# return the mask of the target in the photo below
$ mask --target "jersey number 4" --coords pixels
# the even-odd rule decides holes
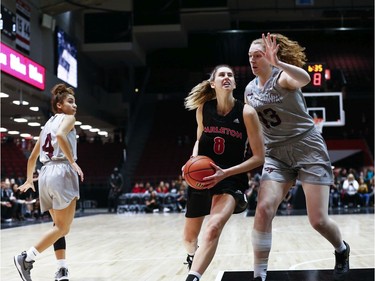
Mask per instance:
[[[265,126],[266,128],[275,127],[281,124],[281,120],[276,111],[275,111],[271,108],[266,108],[261,112],[257,112],[260,120]]]
[[[52,143],[52,138],[50,133],[48,133],[45,139],[44,143],[42,147],[42,150],[47,153],[48,157],[51,159],[53,156],[54,149]]]

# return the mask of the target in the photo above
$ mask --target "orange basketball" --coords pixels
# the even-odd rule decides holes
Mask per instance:
[[[186,163],[183,170],[184,174],[184,177],[187,183],[192,187],[196,189],[204,189],[205,187],[203,182],[203,178],[214,174],[216,170],[212,167],[210,163],[214,163],[214,161],[210,158],[206,156],[200,155],[197,156],[189,159]]]

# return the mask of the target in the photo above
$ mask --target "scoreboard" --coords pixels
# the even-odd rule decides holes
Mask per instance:
[[[15,13],[14,13],[2,5],[1,6],[1,22],[2,24],[1,29],[1,33],[7,36],[12,40],[14,40],[16,37],[16,17]]]
[[[311,83],[310,81],[309,87],[314,89],[316,90],[323,89],[325,86],[326,79],[325,77],[326,73],[326,69],[324,64],[322,63],[307,63],[306,68],[306,69],[309,74],[311,78]]]

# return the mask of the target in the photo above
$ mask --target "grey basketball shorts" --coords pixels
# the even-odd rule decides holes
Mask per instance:
[[[313,133],[298,141],[280,146],[273,147],[266,150],[266,155],[262,173],[262,180],[272,180],[280,182],[286,182],[293,181],[297,179],[306,183],[321,185],[329,185],[333,184],[333,176],[331,163],[326,145],[322,137],[318,134]]]
[[[40,172],[38,185],[39,187],[39,194],[41,213],[51,209],[60,210],[65,209],[75,198],[79,199],[79,178],[77,173],[69,163],[68,161],[50,161],[43,166]]]

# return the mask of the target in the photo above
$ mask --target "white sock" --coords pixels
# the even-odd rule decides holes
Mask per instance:
[[[189,273],[189,275],[193,275],[199,278],[199,279],[203,276],[197,272],[193,271],[189,271],[188,275]]]
[[[64,268],[68,268],[66,259],[61,259],[57,260],[57,269]]]
[[[35,261],[37,255],[39,255],[39,253],[36,249],[35,247],[31,247],[30,249],[26,251],[27,255],[25,260],[28,262],[33,261]]]
[[[267,269],[268,265],[267,263],[259,263],[255,265],[254,266],[254,277],[261,277],[262,279],[262,281],[266,280],[267,273]]]
[[[272,232],[268,233],[260,232],[254,229],[253,228],[252,235],[252,241],[253,249],[256,251],[264,251],[269,253],[271,249],[272,241]],[[263,281],[266,279],[268,264],[268,254],[267,257],[261,258],[257,257],[259,258],[254,257],[254,277],[261,277]]]
[[[338,253],[341,253],[345,251],[346,250],[346,246],[342,240],[340,247],[336,248],[335,247],[335,251]]]

